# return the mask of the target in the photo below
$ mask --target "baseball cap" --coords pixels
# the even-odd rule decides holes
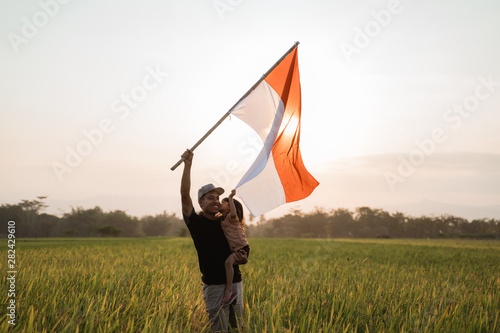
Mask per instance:
[[[220,187],[216,187],[211,183],[210,183],[201,187],[198,191],[198,199],[201,199],[202,196],[207,193],[214,190],[220,195],[221,195],[224,193],[224,189]]]

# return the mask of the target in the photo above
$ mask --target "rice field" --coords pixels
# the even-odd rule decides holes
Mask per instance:
[[[366,240],[342,239],[320,240],[292,239],[249,239],[252,249],[249,263],[242,267],[244,278],[244,332],[500,332],[500,242],[489,241],[417,240]],[[1,284],[2,310],[1,332],[209,332],[201,290],[202,286],[195,249],[190,238],[99,239],[60,239],[16,240],[17,275],[16,280],[16,326],[9,325],[6,314],[7,300],[7,282]],[[7,243],[3,239],[1,248],[3,272],[7,271]]]

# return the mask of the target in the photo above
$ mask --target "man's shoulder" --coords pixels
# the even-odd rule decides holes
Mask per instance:
[[[189,215],[187,215],[183,214],[184,221],[185,221],[187,225],[193,222],[197,223],[202,222],[219,222],[219,225],[221,220],[220,218],[214,221],[213,221],[209,219],[204,216],[202,211],[198,213],[195,212],[194,207]],[[206,223],[209,225],[215,225],[218,223]]]
[[[196,221],[198,216],[193,208],[190,213],[191,214],[187,215],[183,213],[183,218],[185,223],[189,226],[192,222]]]

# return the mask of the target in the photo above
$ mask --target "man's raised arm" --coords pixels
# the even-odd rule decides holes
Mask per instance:
[[[189,216],[193,209],[193,205],[192,200],[190,196],[191,178],[190,174],[191,172],[191,168],[193,157],[193,152],[188,149],[183,153],[182,157],[184,160],[184,168],[181,181],[181,186],[180,190],[181,194],[182,209],[182,213],[187,216]]]

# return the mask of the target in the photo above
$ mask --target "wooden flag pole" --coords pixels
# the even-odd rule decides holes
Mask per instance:
[[[297,41],[262,77],[233,105],[223,116],[201,139],[192,146],[190,150],[193,151],[221,124],[231,113],[235,107],[255,89],[267,76],[281,61],[299,45],[299,42]],[[172,172],[185,160],[181,158],[175,165],[171,167]]]

